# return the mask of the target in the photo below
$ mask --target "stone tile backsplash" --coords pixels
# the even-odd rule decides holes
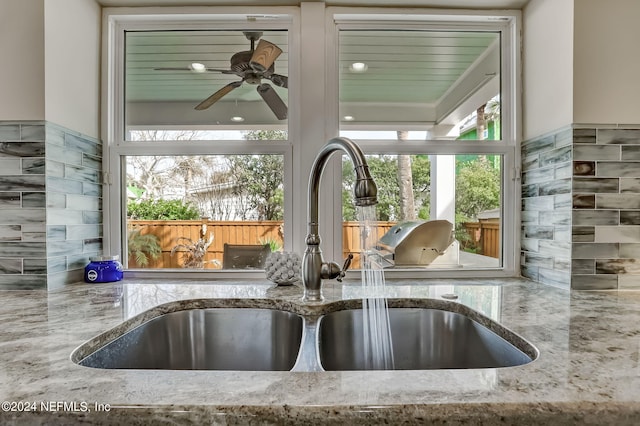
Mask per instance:
[[[102,252],[102,205],[101,171],[102,145],[100,141],[48,122],[5,122],[0,122],[0,289],[54,289],[69,283],[82,280],[83,269],[89,257]]]
[[[524,142],[522,146],[523,170],[523,210],[521,262],[522,275],[543,283],[573,289],[615,289],[640,288],[640,129],[585,128],[563,129],[550,135]],[[571,206],[560,206],[541,188],[557,186],[571,196]],[[551,213],[563,215],[570,213],[570,238],[568,242],[561,235],[565,224],[542,219],[550,217]],[[558,167],[563,168],[569,163],[572,173],[568,190],[564,179],[558,177]],[[541,159],[556,155],[559,161],[550,166]],[[572,155],[567,156],[565,151],[559,152],[560,147],[566,148],[568,140]],[[568,255],[572,261],[564,270],[563,261]],[[553,241],[564,249],[553,250],[550,245]],[[546,232],[530,233],[532,228],[538,227]]]

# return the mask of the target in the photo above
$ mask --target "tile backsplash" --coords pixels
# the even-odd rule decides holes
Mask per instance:
[[[89,257],[102,252],[102,194],[101,177],[102,145],[100,141],[48,122],[16,121],[0,121],[0,289],[54,289],[69,283],[82,280],[83,270]]]
[[[543,283],[574,289],[615,289],[640,288],[640,129],[628,129],[580,126],[580,128],[564,129],[549,135],[524,142],[522,146],[523,169],[522,188],[523,193],[521,267],[522,275]],[[558,187],[564,196],[570,195],[569,203],[558,202],[557,191],[553,199],[543,193],[543,187]],[[565,235],[565,223],[542,219],[555,213],[565,221],[569,213],[570,235]],[[553,168],[544,164],[542,157],[555,156],[558,160]],[[569,139],[570,157],[557,149],[566,146]],[[568,163],[571,169],[568,191],[565,169]],[[544,229],[546,233],[531,234],[527,229]],[[570,265],[563,264],[568,256],[571,260]]]

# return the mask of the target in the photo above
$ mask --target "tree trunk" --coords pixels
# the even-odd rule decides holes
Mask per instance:
[[[413,220],[416,218],[414,202],[413,183],[411,165],[411,155],[398,155],[398,163],[397,180],[399,188],[400,202],[399,220]],[[408,131],[398,131],[397,136],[398,140],[403,141],[408,139]]]
[[[486,104],[484,104],[478,108],[476,112],[476,124],[477,140],[484,140],[484,134],[486,127],[486,119],[485,110]]]

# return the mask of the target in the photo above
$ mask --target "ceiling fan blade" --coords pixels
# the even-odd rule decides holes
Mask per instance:
[[[271,85],[264,83],[257,86],[257,90],[260,95],[275,115],[279,120],[283,120],[287,118],[288,109],[286,105]]]
[[[190,67],[159,67],[157,68],[153,68],[154,71],[188,71],[197,73],[204,72],[219,72],[225,74],[238,74],[232,70],[223,69],[207,68],[202,69],[202,71],[196,70]]]
[[[273,64],[282,51],[278,46],[268,41],[261,39],[258,44],[253,53],[250,62],[251,68],[256,71],[263,72],[269,69]]]
[[[242,85],[242,81],[237,81],[228,84],[223,87],[210,96],[195,107],[196,110],[204,110],[208,108],[223,97],[234,89]]]
[[[267,76],[265,74],[265,77],[272,81],[275,85],[280,86],[278,87],[288,88],[288,77],[283,75],[277,74],[272,74]]]

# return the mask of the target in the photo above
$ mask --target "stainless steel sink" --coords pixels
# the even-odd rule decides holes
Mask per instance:
[[[439,309],[417,308],[389,308],[389,317],[394,363],[394,369],[402,370],[413,369],[461,369],[506,367],[522,365],[531,362],[535,356],[536,350],[531,346],[521,350],[488,328],[462,314]],[[328,371],[345,370],[368,370],[365,358],[363,337],[363,309],[348,309],[327,314],[320,318],[317,339],[319,360],[323,369]],[[506,333],[510,332],[501,328]]]
[[[152,319],[127,332],[77,362],[82,366],[112,369],[148,369],[286,371],[291,370],[296,360],[300,347],[303,328],[303,318],[297,314],[273,309],[251,308],[213,308],[209,309],[191,309],[168,313]]]

